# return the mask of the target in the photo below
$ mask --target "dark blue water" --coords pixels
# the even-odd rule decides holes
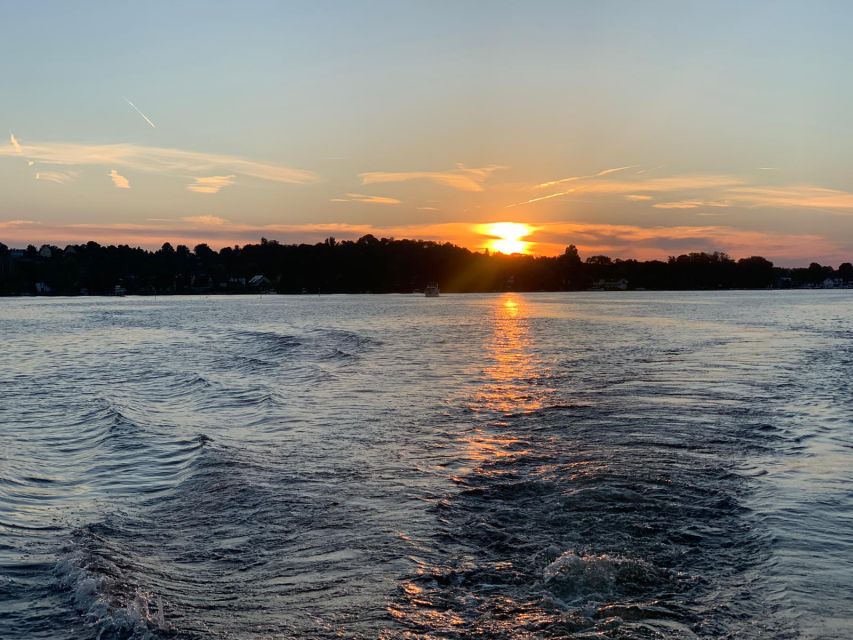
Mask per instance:
[[[3,640],[149,638],[203,639],[332,638],[840,638],[853,636],[853,374],[853,292],[795,292],[537,294],[533,295],[254,297],[0,300],[0,636]]]

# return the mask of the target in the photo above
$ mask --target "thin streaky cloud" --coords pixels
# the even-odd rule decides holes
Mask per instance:
[[[670,192],[697,192],[723,194],[730,189],[746,185],[743,180],[729,176],[705,175],[687,175],[662,178],[618,180],[578,179],[573,185],[571,189],[531,199],[517,204],[527,204],[571,194],[629,195],[634,196]]]
[[[113,144],[95,145],[47,142],[27,144],[24,149],[28,158],[44,164],[61,165],[98,165],[110,168],[120,167],[136,171],[176,175],[183,177],[188,174],[192,176],[217,171],[241,175],[267,181],[294,184],[304,184],[320,182],[320,177],[313,172],[232,155],[198,152],[172,148],[151,147],[131,144]],[[0,145],[0,156],[16,156],[14,148]]]
[[[752,183],[735,176],[707,174],[686,175],[653,178],[613,179],[598,180],[590,179],[574,181],[570,189],[537,197],[508,206],[519,206],[567,196],[621,196],[629,201],[638,202],[661,198],[663,194],[670,194],[668,199],[651,205],[655,209],[683,209],[741,207],[777,207],[795,209],[809,209],[828,213],[848,215],[853,211],[853,192],[810,185],[772,186]]]
[[[853,209],[853,192],[807,185],[787,186],[789,187],[745,186],[731,189],[729,196],[735,201],[744,205],[758,207],[769,206],[791,208],[804,208],[816,210],[832,211],[849,210]]]
[[[551,199],[570,194],[576,190],[569,190],[534,198],[524,201],[511,204],[505,208],[509,208],[531,204],[537,202]]]
[[[658,170],[663,168],[666,166],[663,164],[654,167],[641,169],[635,172],[635,175],[642,175],[646,173]]]
[[[58,184],[66,184],[72,181],[77,176],[76,172],[48,171],[40,171],[35,174],[35,180],[52,182]]]
[[[130,184],[128,179],[124,176],[120,174],[113,168],[108,174],[112,180],[115,187],[121,189],[130,189]]]
[[[395,198],[383,196],[369,195],[354,193],[347,193],[345,197],[333,198],[329,200],[332,202],[354,202],[372,204],[394,205],[401,204],[400,200]]]
[[[126,98],[125,97],[126,102],[149,124],[152,128],[156,128],[156,125],[150,120],[148,116],[143,113],[133,102]]]
[[[491,165],[484,167],[470,168],[458,163],[455,171],[410,171],[388,172],[368,172],[359,174],[363,185],[386,183],[394,183],[418,180],[428,181],[462,191],[479,192],[484,190],[483,184],[493,172],[508,168],[500,165]]]
[[[853,192],[810,185],[771,186],[753,183],[735,176],[694,174],[689,175],[642,179],[579,180],[573,183],[571,190],[563,191],[532,199],[521,204],[569,195],[620,195],[634,201],[640,201],[643,196],[659,196],[664,193],[677,194],[678,198],[656,203],[652,207],[660,209],[722,208],[735,206],[758,207],[774,207],[810,209],[845,215],[853,209]]]
[[[32,220],[16,219],[11,219],[13,220],[0,221],[0,229],[10,229],[25,226],[34,225],[38,224],[37,222]]]
[[[630,165],[626,166],[608,169],[598,172],[594,177],[600,177],[638,167],[640,165]]]
[[[585,180],[597,178],[628,170],[639,166],[641,165],[629,165],[627,166],[617,167],[603,170],[591,175],[579,176],[572,176],[565,178],[547,182],[536,185],[536,188],[545,188],[568,182],[572,182],[581,180]]]
[[[718,192],[747,184],[744,180],[733,176],[693,174],[689,175],[631,180],[615,180],[591,181],[579,184],[574,190],[580,193],[642,194],[666,192],[680,192],[713,191]]]
[[[711,207],[722,208],[729,207],[730,203],[726,201],[713,201],[691,200],[680,200],[682,201],[662,202],[651,205],[655,208],[664,209],[689,209],[705,207]]]
[[[199,215],[197,216],[188,216],[180,218],[181,221],[186,223],[197,224],[205,226],[212,226],[216,227],[229,224],[229,220],[218,216],[210,215]]]

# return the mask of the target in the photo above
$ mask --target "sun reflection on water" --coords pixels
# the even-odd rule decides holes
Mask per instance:
[[[546,390],[539,384],[542,374],[542,367],[537,364],[532,343],[526,300],[516,294],[508,294],[497,300],[493,310],[493,331],[491,340],[485,347],[485,366],[483,371],[487,382],[475,399],[475,409],[506,413],[528,412],[541,408]]]
[[[531,334],[528,304],[525,298],[517,294],[506,294],[496,300],[490,311],[493,330],[490,338],[484,346],[482,375],[484,384],[472,399],[470,407],[473,411],[487,415],[500,414],[501,422],[491,422],[488,427],[475,427],[461,440],[465,447],[466,458],[477,464],[523,455],[529,452],[526,443],[513,436],[496,430],[508,414],[526,413],[543,407],[550,390],[544,382],[547,370],[537,359]]]
[[[505,474],[512,475],[513,465],[533,453],[533,443],[512,428],[513,418],[546,407],[554,391],[547,382],[552,372],[537,352],[531,321],[532,305],[525,296],[513,293],[496,297],[484,311],[483,321],[488,328],[481,346],[482,360],[476,371],[479,391],[465,397],[467,407],[474,415],[458,438],[460,456],[450,480],[462,491],[471,491],[487,479],[497,482]],[[537,603],[515,598],[510,590],[493,599],[481,593],[460,591],[451,585],[461,576],[474,576],[491,584],[509,584],[520,575],[521,569],[509,558],[477,559],[467,554],[444,557],[436,563],[418,559],[416,575],[400,584],[400,600],[387,606],[388,614],[407,628],[430,631],[421,637],[468,637],[472,632],[479,637],[511,637],[519,629],[542,627],[563,620],[564,613],[547,611]],[[477,631],[473,631],[470,610],[480,606],[494,608],[496,615],[488,614]],[[452,500],[442,499],[436,504],[444,511],[453,508]],[[556,471],[545,464],[536,470],[544,477]]]

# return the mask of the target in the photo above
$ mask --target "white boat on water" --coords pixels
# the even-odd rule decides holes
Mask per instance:
[[[428,283],[424,291],[424,295],[427,297],[437,297],[440,295],[439,286],[437,282],[431,282],[433,283]]]

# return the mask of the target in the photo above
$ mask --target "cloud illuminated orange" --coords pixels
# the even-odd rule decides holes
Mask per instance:
[[[163,220],[140,224],[123,223],[107,224],[44,224],[28,220],[0,221],[4,243],[23,246],[45,242],[60,245],[94,240],[103,243],[124,243],[155,248],[165,242],[193,244],[204,242],[216,247],[255,242],[261,237],[274,238],[284,242],[319,242],[330,235],[339,239],[354,239],[369,233],[379,237],[409,238],[451,242],[477,250],[492,248],[491,238],[482,234],[482,225],[462,222],[390,226],[338,223],[250,225],[231,222],[215,216],[189,216],[173,221]],[[584,257],[601,254],[624,258],[659,259],[692,251],[725,251],[736,257],[762,255],[782,264],[808,264],[816,254],[837,262],[848,260],[852,248],[815,234],[793,234],[747,231],[725,226],[697,226],[653,227],[565,222],[539,223],[525,239],[531,252],[538,255],[560,255],[568,244],[575,244]]]
[[[484,190],[484,183],[492,173],[506,167],[495,165],[477,168],[471,168],[458,164],[456,170],[446,172],[424,171],[369,172],[361,173],[360,177],[364,185],[383,183],[393,183],[420,180],[427,181],[462,191],[480,192]]]
[[[235,175],[226,175],[224,176],[215,176],[197,177],[194,182],[186,187],[189,191],[197,193],[212,194],[218,193],[222,188],[230,186],[234,184]]]
[[[114,169],[108,174],[110,177],[115,187],[121,189],[130,189],[130,184],[128,179],[124,176],[120,174]]]

